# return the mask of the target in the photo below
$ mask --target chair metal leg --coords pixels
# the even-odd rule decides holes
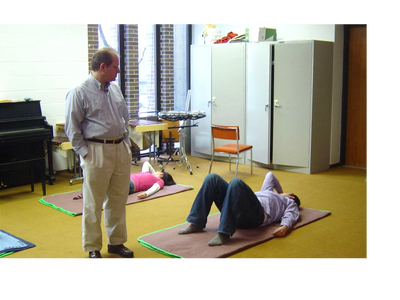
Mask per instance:
[[[237,177],[238,169],[238,167],[239,157],[237,157],[236,163],[235,178]]]
[[[251,174],[253,174],[253,162],[252,149],[251,150]]]
[[[213,164],[214,152],[212,154],[209,170],[209,175],[211,173],[212,165]]]

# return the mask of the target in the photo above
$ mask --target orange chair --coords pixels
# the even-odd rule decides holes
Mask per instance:
[[[220,152],[229,154],[229,171],[231,171],[231,156],[232,154],[236,155],[236,166],[235,177],[237,177],[238,166],[239,160],[239,154],[245,151],[251,150],[251,174],[253,174],[252,145],[239,144],[240,135],[239,134],[239,126],[231,126],[219,125],[211,124],[212,137],[212,141],[213,151],[209,171],[211,174],[211,170],[215,152]],[[215,144],[215,139],[235,140],[237,143],[225,144],[226,145],[216,147]]]
[[[168,127],[167,129],[162,130],[162,142],[165,143],[169,144],[177,142],[179,142],[179,130],[178,132],[179,121],[170,121],[163,119],[161,119],[162,122],[167,123]]]
[[[167,129],[162,130],[162,142],[166,144],[166,154],[170,155],[169,156],[168,158],[163,158],[159,157],[158,162],[162,164],[162,163],[166,162],[166,163],[165,167],[163,164],[162,168],[162,172],[164,169],[170,162],[180,161],[172,157],[177,154],[179,149],[179,148],[175,149],[173,145],[177,142],[181,142],[179,140],[179,121],[171,121],[163,119],[161,119],[162,122],[167,123],[168,126]]]

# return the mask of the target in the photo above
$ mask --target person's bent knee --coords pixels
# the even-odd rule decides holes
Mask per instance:
[[[221,184],[219,183],[225,182],[226,185],[226,181],[219,175],[214,173],[211,173],[207,175],[204,180],[203,185],[219,186]]]
[[[217,174],[213,173],[208,174],[205,178],[204,181],[217,180],[221,179],[221,176]]]
[[[244,183],[242,179],[238,178],[233,178],[230,182],[231,185],[242,185]]]

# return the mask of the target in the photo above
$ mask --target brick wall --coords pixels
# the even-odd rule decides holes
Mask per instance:
[[[166,110],[166,111],[174,109],[174,37],[173,24],[162,24],[160,30],[160,45],[161,77],[161,110]]]
[[[125,78],[120,80],[125,80],[125,95],[129,111],[132,116],[136,116],[139,109],[139,93],[138,44],[138,26],[134,24],[125,25]],[[174,110],[174,28],[173,24],[164,24],[160,26],[160,52],[159,57],[161,64],[161,93],[160,97],[161,101],[161,110]],[[88,70],[90,70],[90,62],[94,52],[99,48],[98,28],[98,24],[88,24],[88,53],[89,63]],[[151,90],[145,92],[155,96],[155,91],[150,83]],[[154,73],[151,78],[155,79]],[[149,55],[155,55],[153,53]]]
[[[96,24],[88,24],[87,29],[88,27],[88,72],[90,71],[90,67],[91,59],[96,51],[98,50],[98,25]]]

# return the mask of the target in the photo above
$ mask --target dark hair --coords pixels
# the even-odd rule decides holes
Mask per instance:
[[[162,173],[164,174],[162,178],[164,182],[164,185],[167,186],[174,185],[176,184],[173,179],[171,175],[169,173],[165,172]]]
[[[91,70],[94,71],[98,71],[100,68],[100,66],[103,62],[108,68],[111,64],[114,56],[119,56],[117,51],[114,49],[110,47],[103,47],[94,53],[93,57],[91,61]]]
[[[299,197],[294,194],[289,194],[295,198],[293,199],[297,205],[299,208],[300,206],[300,202],[301,204]]]

